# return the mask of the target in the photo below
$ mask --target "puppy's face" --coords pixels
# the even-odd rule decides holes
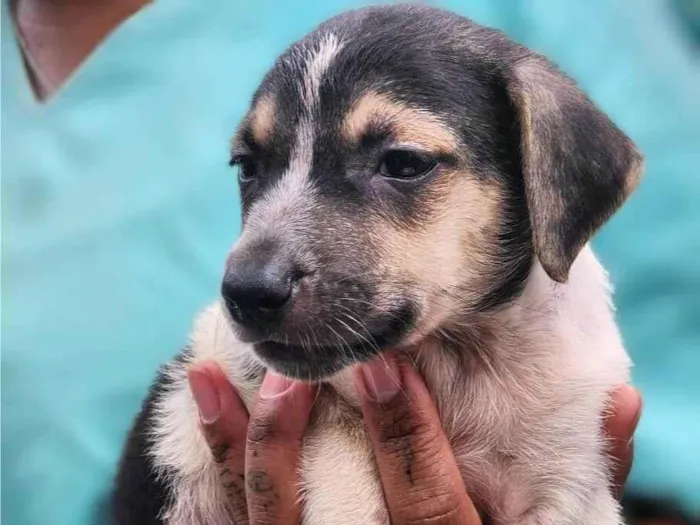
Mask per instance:
[[[319,379],[388,348],[413,343],[426,335],[508,302],[520,292],[536,254],[554,278],[561,281],[585,239],[611,213],[584,224],[583,233],[567,231],[566,192],[550,191],[542,181],[537,181],[543,206],[564,210],[538,234],[537,218],[528,186],[528,162],[561,163],[561,153],[531,134],[544,118],[550,127],[564,124],[556,97],[544,115],[534,109],[526,70],[518,78],[509,64],[531,56],[496,33],[454,15],[429,8],[403,6],[365,9],[333,19],[290,48],[277,62],[263,82],[233,142],[232,162],[238,166],[244,219],[243,234],[229,257],[221,293],[240,338],[252,342],[257,355],[278,372],[300,378]],[[564,248],[537,249],[538,240],[559,235]],[[567,97],[589,104],[563,77],[559,77]],[[616,203],[631,184],[610,189]],[[618,131],[604,119],[603,124],[617,138]],[[628,173],[630,161],[624,160],[622,171]]]

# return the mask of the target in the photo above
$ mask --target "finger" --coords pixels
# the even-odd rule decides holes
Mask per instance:
[[[301,514],[298,498],[299,477],[298,470],[302,441],[314,400],[315,388],[307,383],[296,382],[268,371],[262,385],[257,403],[251,415],[247,438],[246,463],[246,479],[248,512],[251,523],[258,525],[289,525],[299,523]]]
[[[411,365],[403,362],[398,363],[393,355],[387,355],[359,367],[355,374],[355,383],[362,400],[362,408],[379,468],[385,498],[393,525],[411,524],[452,525],[477,525],[481,522],[465,488],[450,446],[440,424],[437,412],[423,382]]]
[[[617,497],[619,498],[632,466],[633,454],[633,436],[641,416],[642,402],[641,396],[637,390],[628,385],[624,385],[614,392],[612,398],[612,411],[605,419],[605,430],[608,437],[608,453],[614,461],[613,480],[613,488]]]
[[[245,483],[245,457],[246,435],[248,424],[248,412],[226,376],[215,362],[198,363],[188,370],[189,384],[199,411],[201,425],[205,438],[211,449],[227,499],[233,519],[236,524],[248,525]]]

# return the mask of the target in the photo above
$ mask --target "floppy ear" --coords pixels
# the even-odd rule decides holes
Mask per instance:
[[[507,88],[519,118],[521,133],[521,152],[525,191],[530,217],[535,253],[546,272],[554,281],[565,282],[572,264],[580,251],[589,239],[621,205],[638,184],[642,170],[643,159],[633,143],[579,90],[573,82],[542,57],[531,55],[518,61],[508,72]]]

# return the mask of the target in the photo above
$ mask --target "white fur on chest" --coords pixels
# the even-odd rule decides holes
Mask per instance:
[[[460,356],[423,344],[414,358],[436,402],[469,491],[477,502],[488,502],[496,524],[522,523],[612,525],[620,523],[616,504],[607,491],[607,466],[601,451],[600,423],[610,390],[627,381],[630,364],[619,337],[611,305],[607,276],[588,247],[578,256],[567,285],[556,285],[536,266],[523,294],[515,303],[493,317],[488,340]],[[306,525],[388,524],[370,447],[360,421],[351,433],[346,426],[328,424],[312,427],[305,443],[302,470]],[[197,411],[187,388],[185,365],[172,365],[173,389],[162,398],[154,425],[155,444],[152,451],[155,464],[170,476],[176,491],[173,505],[165,513],[169,525],[228,524],[210,453],[199,433]],[[192,360],[213,359],[221,363],[249,405],[258,387],[246,381],[246,371],[255,360],[250,347],[236,340],[216,304],[202,315],[192,336]],[[352,405],[358,402],[347,371],[332,379],[333,388]],[[537,505],[537,514],[527,514]]]

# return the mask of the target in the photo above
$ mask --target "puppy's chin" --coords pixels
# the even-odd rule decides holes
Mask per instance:
[[[257,356],[270,368],[278,373],[298,380],[313,381],[321,381],[329,378],[349,366],[369,360],[385,350],[402,346],[404,337],[412,331],[416,312],[412,306],[406,306],[378,322],[372,323],[383,327],[379,330],[365,335],[358,331],[356,339],[339,344],[315,344],[313,336],[306,338],[305,344],[268,341],[254,343],[253,348]]]

